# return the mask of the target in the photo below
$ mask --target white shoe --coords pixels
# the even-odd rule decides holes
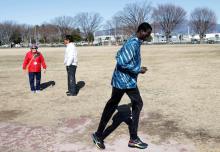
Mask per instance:
[[[40,90],[37,90],[34,92],[39,93],[40,93]]]

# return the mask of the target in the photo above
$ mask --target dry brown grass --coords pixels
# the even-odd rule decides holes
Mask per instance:
[[[198,152],[219,152],[220,134],[220,45],[163,45],[159,46],[153,45],[151,46],[142,46],[142,64],[148,67],[149,71],[144,75],[139,75],[139,87],[144,103],[140,125],[140,131],[145,133],[152,137],[152,142],[159,143],[170,139],[174,139],[180,143],[186,139],[191,140],[195,145]],[[114,57],[119,47],[78,47],[79,63],[77,70],[77,81],[84,81],[85,85],[80,91],[77,97],[66,97],[65,92],[67,87],[66,72],[63,64],[64,48],[39,48],[46,60],[48,67],[46,75],[42,75],[42,82],[55,81],[55,86],[47,88],[38,94],[32,94],[29,90],[28,77],[22,72],[21,67],[26,49],[0,49],[0,56],[0,122],[6,122],[24,124],[31,126],[41,125],[55,127],[61,120],[73,118],[87,117],[93,120],[93,124],[85,132],[91,133],[97,126],[100,115],[106,102],[111,94],[111,87],[110,82],[115,63]],[[127,128],[124,126],[119,128],[116,132],[120,134],[127,133]],[[124,95],[121,103],[128,103],[129,99]],[[87,136],[82,138],[88,138]],[[111,136],[111,139],[115,136]]]

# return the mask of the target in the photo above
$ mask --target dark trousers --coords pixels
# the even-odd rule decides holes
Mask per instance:
[[[128,95],[132,103],[132,118],[131,133],[130,135],[132,139],[136,139],[137,137],[138,126],[139,120],[140,112],[143,106],[142,98],[141,97],[138,88],[130,89],[118,89],[113,87],[111,97],[105,106],[104,110],[102,114],[100,122],[98,128],[96,132],[96,135],[101,138],[104,130],[108,122],[112,116],[116,109],[121,99],[125,92]]]
[[[40,86],[41,76],[41,72],[29,72],[29,80],[31,91],[33,91],[40,90]]]
[[[73,65],[69,65],[71,66],[66,66],[67,74],[68,87],[68,91],[72,94],[77,94],[76,86],[76,82],[75,75],[77,66]]]

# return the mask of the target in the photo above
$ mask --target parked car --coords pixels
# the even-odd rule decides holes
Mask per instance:
[[[201,41],[197,39],[193,39],[192,37],[191,42],[193,44],[199,44],[200,42]]]
[[[76,45],[79,46],[88,46],[89,44],[89,43],[85,41],[80,41],[82,42],[77,42]]]
[[[4,48],[9,48],[11,46],[7,44],[0,46]]]
[[[99,41],[93,41],[93,45],[96,46],[101,46],[103,44]]]
[[[19,44],[15,44],[15,45],[16,48],[20,48],[22,46]]]

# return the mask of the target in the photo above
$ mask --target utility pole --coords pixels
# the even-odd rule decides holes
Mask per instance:
[[[188,25],[188,38],[190,35],[190,30]]]

